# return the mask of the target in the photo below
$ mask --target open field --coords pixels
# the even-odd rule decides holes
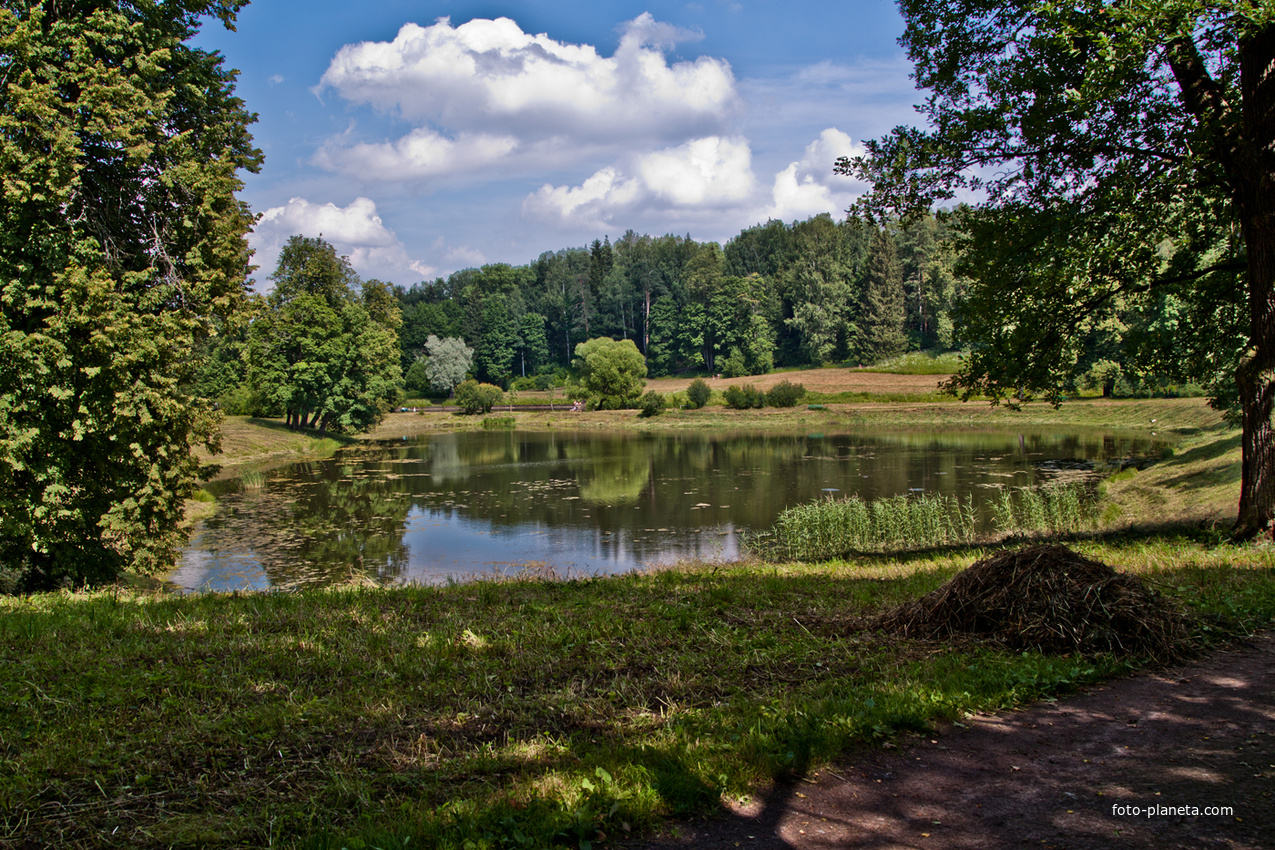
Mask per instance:
[[[720,392],[733,385],[752,384],[764,391],[785,380],[802,384],[809,392],[832,394],[844,392],[878,394],[930,394],[935,392],[940,382],[946,379],[947,375],[913,375],[870,372],[840,367],[786,372],[776,372],[764,375],[730,378],[705,378],[711,388]],[[684,391],[693,379],[685,378],[663,378],[647,380],[647,389],[667,394]]]

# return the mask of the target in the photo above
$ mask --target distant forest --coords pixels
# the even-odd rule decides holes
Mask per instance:
[[[775,368],[840,362],[869,363],[910,350],[952,347],[954,314],[965,290],[955,273],[945,223],[929,215],[909,226],[878,228],[851,220],[839,223],[825,215],[790,224],[774,221],[745,230],[723,245],[672,235],[655,237],[628,231],[616,240],[596,240],[591,246],[546,252],[528,265],[493,264],[395,290],[403,314],[400,335],[403,374],[409,375],[429,335],[461,338],[473,349],[476,378],[506,387],[514,380],[568,368],[577,343],[600,336],[632,340],[646,357],[651,376],[704,373],[732,376],[767,373]]]

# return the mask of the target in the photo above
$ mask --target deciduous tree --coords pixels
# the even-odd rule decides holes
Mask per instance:
[[[1269,533],[1275,511],[1275,434],[1270,423],[1275,389],[1275,8],[1269,2],[986,2],[982,0],[901,0],[908,26],[902,41],[915,64],[917,84],[930,92],[922,108],[931,130],[900,128],[867,146],[867,155],[837,166],[875,183],[863,211],[915,213],[969,189],[987,198],[960,216],[967,237],[963,267],[974,286],[963,314],[966,338],[976,345],[954,388],[1001,398],[1039,394],[1057,402],[1081,365],[1077,341],[1121,304],[1149,303],[1169,295],[1195,317],[1184,342],[1193,344],[1187,356],[1152,346],[1130,352],[1146,366],[1209,382],[1216,404],[1237,407],[1244,432],[1238,535]]]

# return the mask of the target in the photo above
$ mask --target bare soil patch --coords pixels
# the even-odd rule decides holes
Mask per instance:
[[[931,850],[990,850],[994,848],[1172,848],[1250,850],[1272,847],[1270,829],[1275,819],[1275,639],[1268,633],[1187,665],[1095,686],[1081,695],[1004,714],[976,717],[935,733],[910,737],[893,749],[871,749],[848,755],[842,762],[789,785],[777,786],[752,804],[732,806],[723,818],[680,825],[669,838],[628,847],[652,850],[692,847],[794,848],[927,848]]]

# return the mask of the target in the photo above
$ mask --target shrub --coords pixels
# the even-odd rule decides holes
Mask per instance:
[[[471,415],[490,412],[493,406],[501,401],[503,394],[499,387],[469,379],[457,386],[455,393],[455,401],[463,413]]]
[[[696,378],[688,387],[686,391],[688,409],[698,409],[703,407],[707,402],[711,395],[711,390],[708,384],[702,379]]]
[[[800,384],[794,384],[785,379],[774,386],[766,393],[765,402],[768,406],[783,408],[794,407],[804,396],[806,392],[804,386]]]
[[[638,405],[641,411],[640,416],[647,418],[659,415],[665,409],[665,399],[663,395],[655,390],[651,390],[644,394],[641,398]]]
[[[753,384],[746,385],[735,385],[728,387],[724,394],[724,401],[727,406],[736,409],[762,408],[765,402],[765,397]]]

